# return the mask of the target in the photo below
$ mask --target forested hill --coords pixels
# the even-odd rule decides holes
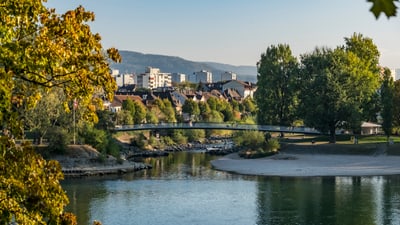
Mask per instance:
[[[174,73],[183,73],[187,75],[193,74],[193,72],[204,70],[210,71],[213,73],[213,77],[218,79],[218,78],[222,72],[229,71],[236,73],[238,75],[238,79],[246,81],[256,82],[256,66],[235,66],[231,65],[212,62],[197,62],[186,60],[182,58],[173,56],[168,56],[152,54],[145,54],[137,52],[131,51],[120,51],[122,58],[122,63],[118,64],[112,64],[112,69],[118,69],[122,73],[135,73],[137,74],[144,73],[146,68],[149,66],[157,68],[160,68],[161,72]]]

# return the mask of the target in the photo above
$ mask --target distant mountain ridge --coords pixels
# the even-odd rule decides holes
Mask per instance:
[[[122,57],[122,63],[116,64],[114,63],[110,66],[114,69],[118,69],[122,73],[133,73],[137,74],[144,73],[148,66],[158,68],[163,72],[170,73],[182,73],[188,75],[190,75],[197,71],[206,70],[212,72],[214,81],[218,81],[220,74],[227,71],[236,73],[239,80],[254,82],[256,82],[256,77],[257,71],[256,66],[236,66],[213,62],[197,62],[191,61],[178,57],[153,54],[145,54],[138,52],[121,50],[120,53]]]

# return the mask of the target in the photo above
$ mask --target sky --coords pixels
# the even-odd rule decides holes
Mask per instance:
[[[90,23],[92,31],[101,35],[103,48],[115,47],[120,50],[128,50],[151,54],[157,54],[175,56],[194,61],[210,62],[216,62],[234,65],[250,65],[255,66],[261,55],[270,45],[288,44],[294,56],[298,57],[302,54],[311,52],[317,47],[326,47],[333,48],[344,45],[344,38],[360,32],[364,37],[372,38],[381,53],[380,64],[392,69],[400,68],[400,16],[388,19],[382,14],[377,21],[369,10],[372,5],[365,0],[206,0],[48,0],[46,5],[51,8],[55,8],[57,13],[63,13],[82,5],[86,10],[93,11],[96,16],[96,20]]]

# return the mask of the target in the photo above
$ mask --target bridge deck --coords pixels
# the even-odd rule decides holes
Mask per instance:
[[[253,130],[275,132],[293,133],[312,134],[321,134],[320,132],[312,128],[302,127],[288,127],[284,126],[262,125],[243,124],[229,123],[161,123],[157,124],[146,124],[124,125],[116,126],[114,129],[115,132],[125,131],[144,130],[170,129],[210,129],[233,130]]]

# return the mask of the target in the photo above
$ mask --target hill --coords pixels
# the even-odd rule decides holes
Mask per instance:
[[[188,75],[192,74],[197,71],[206,70],[212,72],[214,79],[218,79],[219,75],[226,71],[230,71],[235,73],[238,75],[238,79],[246,81],[256,82],[256,66],[235,66],[231,65],[212,62],[196,62],[187,60],[179,57],[173,56],[169,56],[153,54],[145,54],[137,52],[131,51],[126,51],[122,50],[120,53],[122,57],[122,63],[118,64],[111,64],[112,68],[117,69],[122,73],[134,73],[138,74],[143,73],[148,66],[159,68],[162,72],[171,73],[182,73]]]

